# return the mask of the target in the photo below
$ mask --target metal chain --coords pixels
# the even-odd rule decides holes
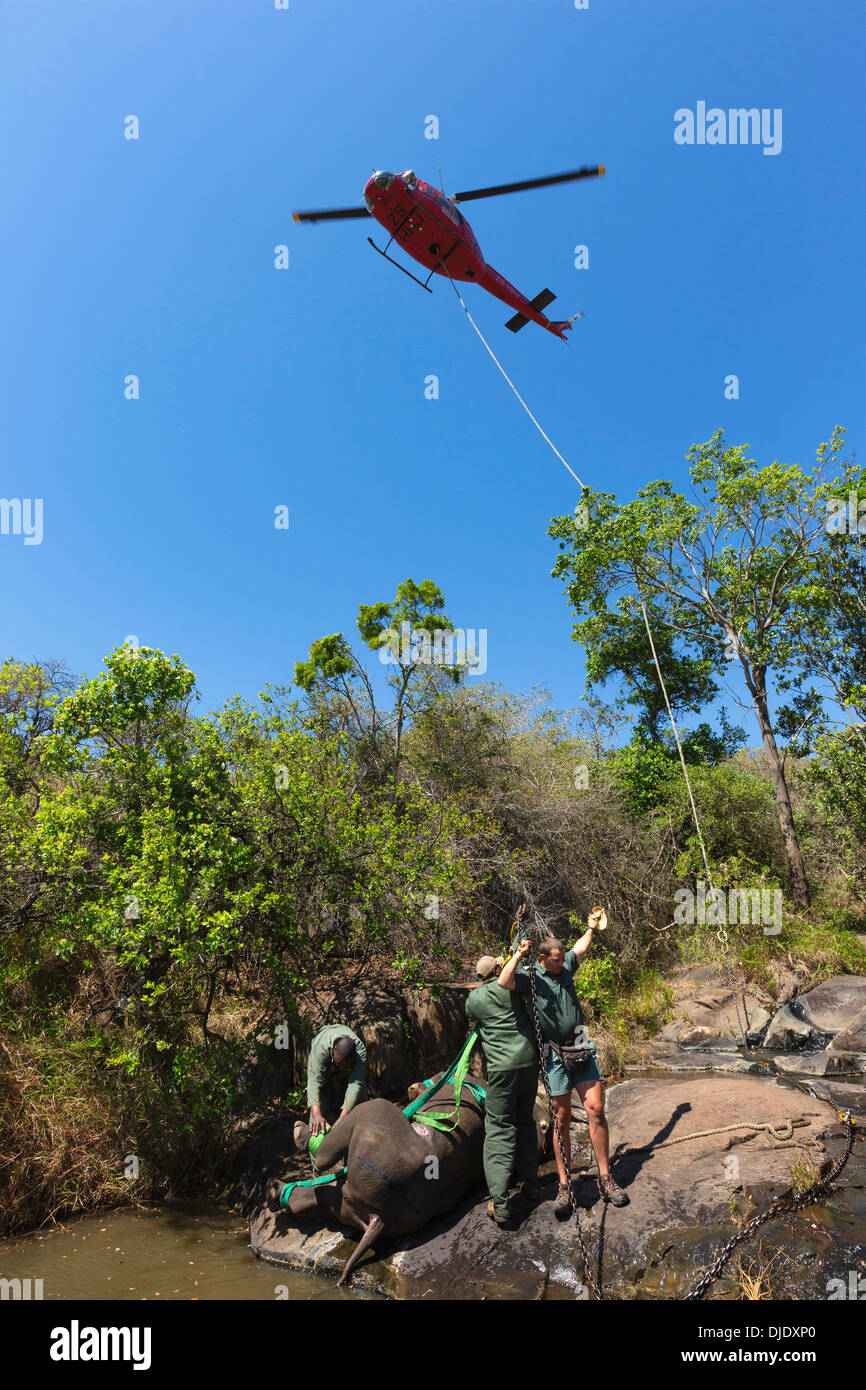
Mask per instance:
[[[547,1096],[551,1121],[559,1144],[559,1152],[564,1164],[565,1150],[561,1130],[554,1106],[544,1058],[544,1040],[540,1025],[537,999],[536,976],[534,967],[530,964],[528,971],[529,976],[533,1018],[539,1054],[541,1072]],[[602,1292],[591,1271],[589,1256],[580,1226],[579,1212],[569,1171],[567,1188],[583,1260],[583,1278],[590,1286],[598,1301],[603,1301]]]
[[[839,1177],[848,1161],[853,1147],[854,1123],[850,1111],[838,1111],[839,1116],[846,1125],[846,1145],[844,1151],[827,1176],[814,1184],[804,1193],[796,1197],[789,1195],[778,1198],[762,1213],[755,1217],[729,1240],[710,1267],[684,1296],[683,1301],[695,1301],[700,1299],[722,1270],[736,1247],[774,1216],[786,1212],[796,1212],[812,1204],[819,1195],[828,1190]],[[551,1121],[559,1144],[559,1152],[564,1161],[565,1150],[561,1130],[555,1111],[544,1059],[545,1040],[541,1030],[538,1007],[535,968],[530,964],[528,970],[533,1019],[543,1080],[547,1097]],[[583,1276],[598,1301],[603,1301],[603,1294],[591,1270],[589,1256],[580,1226],[579,1214],[570,1173],[567,1188],[583,1260]],[[787,1078],[813,1100],[813,1095],[806,1086],[792,1078]],[[756,1069],[771,1075],[768,1068],[759,1065]],[[695,1134],[683,1138],[696,1138]]]
[[[714,1262],[684,1297],[683,1301],[699,1300],[709,1286],[717,1278],[736,1246],[747,1238],[772,1217],[786,1211],[796,1212],[813,1203],[816,1197],[834,1183],[844,1169],[853,1147],[854,1125],[849,1112],[840,1112],[840,1117],[846,1122],[846,1146],[842,1155],[826,1178],[815,1184],[798,1197],[784,1196],[777,1199],[762,1213],[753,1218],[743,1230],[735,1234],[722,1249]]]

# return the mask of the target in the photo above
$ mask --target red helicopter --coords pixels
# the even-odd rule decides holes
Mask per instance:
[[[485,261],[477,239],[456,204],[476,199],[602,175],[606,168],[601,165],[546,177],[461,192],[449,197],[408,170],[399,175],[377,170],[366,184],[363,197],[366,206],[293,213],[294,222],[301,223],[373,216],[391,234],[384,251],[368,238],[374,249],[426,290],[434,272],[457,281],[475,282],[517,311],[505,326],[517,333],[530,319],[563,340],[580,313],[565,321],[550,321],[541,311],[557,297],[547,288],[530,301]],[[424,283],[386,253],[394,239],[430,272]]]

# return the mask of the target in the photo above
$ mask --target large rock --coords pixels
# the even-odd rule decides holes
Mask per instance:
[[[749,1077],[710,1076],[687,1080],[629,1080],[607,1090],[614,1174],[631,1199],[628,1208],[605,1208],[594,1178],[586,1177],[575,1187],[594,1272],[602,1250],[601,1281],[607,1294],[624,1297],[680,1297],[735,1229],[731,1212],[749,1216],[791,1188],[791,1160],[809,1155],[825,1170],[832,1159],[812,1144],[839,1122],[832,1107],[780,1082]],[[355,1283],[399,1298],[528,1299],[582,1295],[579,1246],[573,1222],[559,1224],[552,1214],[553,1182],[539,1207],[518,1206],[519,1230],[502,1232],[485,1217],[486,1198],[481,1190],[422,1232],[391,1247],[367,1252],[352,1278]],[[353,1246],[339,1229],[322,1230],[320,1222],[280,1233],[271,1214],[260,1209],[251,1225],[252,1246],[264,1257],[297,1267],[337,1274]],[[750,1129],[743,1123],[784,1125],[798,1119],[808,1123],[792,1127],[788,1147],[777,1147],[764,1132]],[[737,1129],[696,1138],[686,1136],[735,1124]],[[684,1142],[642,1151],[639,1146],[682,1138]],[[790,1237],[796,1254],[804,1232],[796,1230]]]
[[[762,1042],[765,1049],[792,1049],[808,1047],[814,1041],[815,1031],[811,1023],[798,1015],[790,1004],[786,1004],[774,1016]]]
[[[866,1007],[864,1007],[844,1029],[835,1036],[830,1044],[830,1051],[835,1052],[853,1054],[866,1054]]]
[[[715,973],[712,967],[698,967],[674,979],[675,1018],[657,1035],[661,1041],[683,1047],[700,1047],[735,1046],[743,1041],[740,1020],[750,1041],[758,1039],[770,1021],[770,1015],[755,994],[738,994],[735,998],[728,984]]]
[[[852,1025],[858,1014],[866,1008],[866,976],[846,975],[827,980],[798,998],[796,1003],[804,1018],[818,1032],[829,1035],[837,1034]]]
[[[577,1238],[572,1226],[558,1223],[551,1213],[556,1189],[556,1183],[547,1183],[547,1200],[535,1209],[518,1197],[513,1200],[520,1219],[519,1230],[504,1232],[487,1218],[487,1196],[478,1191],[418,1235],[409,1237],[389,1249],[367,1251],[352,1276],[353,1288],[379,1292],[396,1299],[473,1300],[500,1298],[533,1301],[550,1292],[580,1293],[580,1265]],[[297,1269],[338,1276],[356,1241],[347,1231],[318,1226],[311,1222],[282,1231],[279,1219],[262,1207],[250,1224],[251,1246],[261,1258]]]
[[[866,1085],[838,1080],[822,1080],[809,1081],[810,1089],[834,1106],[839,1111],[849,1111],[856,1116],[866,1116]]]
[[[776,1068],[783,1073],[822,1077],[843,1074],[852,1074],[858,1071],[854,1058],[827,1050],[791,1056],[777,1055],[773,1060]]]

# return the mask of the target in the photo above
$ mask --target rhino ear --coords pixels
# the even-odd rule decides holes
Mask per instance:
[[[306,1123],[299,1120],[295,1122],[293,1133],[296,1150],[303,1151],[308,1148],[310,1136],[310,1130]]]

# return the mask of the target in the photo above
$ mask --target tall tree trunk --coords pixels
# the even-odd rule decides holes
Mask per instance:
[[[795,906],[798,910],[808,910],[810,904],[809,887],[793,816],[789,791],[780,754],[775,739],[768,709],[764,668],[759,668],[753,672],[754,679],[748,682],[755,700],[756,710],[776,799],[778,817],[790,874],[790,886]]]

